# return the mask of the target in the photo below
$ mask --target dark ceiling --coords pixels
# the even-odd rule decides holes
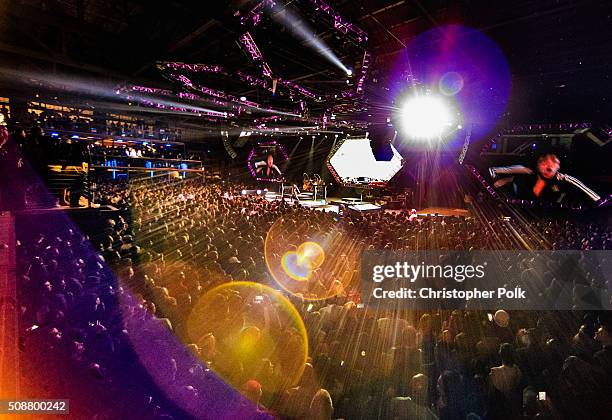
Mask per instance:
[[[329,5],[368,34],[367,50],[372,54],[372,63],[366,83],[366,96],[360,102],[372,101],[386,85],[389,70],[398,53],[408,48],[413,37],[433,27],[448,24],[460,24],[480,29],[498,44],[508,60],[512,76],[512,94],[504,118],[510,122],[595,120],[612,123],[612,1],[518,0],[507,1],[455,0],[327,0]],[[155,64],[160,60],[222,65],[231,77],[196,76],[198,83],[271,106],[279,106],[291,101],[289,97],[271,98],[269,92],[239,83],[230,75],[239,69],[257,75],[257,68],[237,41],[244,30],[235,11],[240,10],[242,15],[256,5],[257,1],[241,0],[158,1],[134,0],[30,0],[2,1],[0,24],[0,61],[3,69],[67,74],[94,77],[118,84],[132,83],[171,89],[177,88],[161,75]],[[283,27],[268,17],[252,31],[258,45],[274,72],[319,94],[334,95],[346,90],[346,76]],[[358,66],[364,50],[334,30],[332,25],[318,20],[308,0],[287,0],[285,5],[308,21],[322,40],[345,62]]]

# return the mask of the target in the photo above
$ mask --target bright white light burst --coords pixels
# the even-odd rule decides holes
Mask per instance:
[[[440,139],[453,125],[454,119],[452,109],[442,98],[427,95],[425,96],[415,96],[410,98],[405,102],[400,111],[401,124],[405,134],[411,137],[421,139]]]

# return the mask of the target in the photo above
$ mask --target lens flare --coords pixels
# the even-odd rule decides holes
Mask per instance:
[[[281,261],[282,267],[285,273],[293,279],[299,281],[307,281],[310,277],[312,273],[312,267],[310,262],[308,259],[300,257],[297,252],[291,252],[291,251],[284,254]]]
[[[298,260],[306,261],[310,264],[312,269],[316,269],[322,265],[325,259],[325,253],[322,247],[318,243],[309,241],[310,242],[305,242],[300,245],[297,250]]]
[[[353,240],[343,226],[331,221],[320,221],[314,224],[306,220],[279,219],[272,225],[267,235],[264,249],[266,262],[269,271],[277,283],[288,292],[307,300],[320,300],[336,296],[357,295],[356,283],[358,278],[359,254],[365,244]]]
[[[418,88],[438,92],[446,99],[452,98],[453,104],[461,119],[453,125],[471,126],[471,141],[476,142],[490,135],[490,131],[496,126],[507,105],[511,89],[511,75],[510,68],[502,50],[493,40],[479,30],[459,25],[445,25],[435,27],[416,36],[409,42],[404,50],[398,54],[396,62],[389,75],[388,82],[389,99],[397,104],[407,90]],[[465,131],[449,130],[446,135],[445,146],[448,150],[453,149],[458,150],[464,145]]]
[[[464,83],[463,77],[459,73],[455,72],[447,72],[440,78],[439,85],[439,89],[441,93],[447,96],[453,96],[459,93],[463,89]]]
[[[314,270],[320,267],[323,263],[325,259],[325,253],[322,247],[315,242],[303,242],[298,248],[296,252],[289,251],[284,254],[281,260],[281,264],[283,269],[286,274],[295,280],[300,281],[308,281],[310,278]]]
[[[255,380],[260,383],[264,391],[264,396],[283,391],[296,384],[301,376],[308,356],[308,339],[304,323],[292,303],[279,292],[267,286],[252,282],[234,282],[223,284],[212,289],[200,298],[189,315],[187,322],[187,339],[201,350],[197,356],[225,381],[238,390],[248,381]],[[265,404],[270,401],[261,401]]]

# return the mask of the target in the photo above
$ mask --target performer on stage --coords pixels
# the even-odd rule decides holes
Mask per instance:
[[[300,201],[299,196],[301,193],[301,192],[298,187],[297,184],[293,183],[292,186],[292,191],[291,198],[294,200],[299,202]]]
[[[408,221],[411,222],[415,221],[418,217],[417,210],[415,209],[411,209],[410,213],[408,217]]]
[[[535,171],[523,165],[516,165],[505,167],[495,167],[489,168],[490,174],[495,181],[494,185],[497,189],[506,185],[511,185],[513,195],[517,198],[562,203],[570,193],[579,192],[580,196],[596,201],[600,200],[600,196],[575,177],[559,172],[560,166],[560,160],[555,153],[545,153],[538,158]]]
[[[282,172],[280,170],[277,165],[274,164],[274,158],[272,154],[268,154],[266,161],[260,161],[255,163],[255,170],[258,175],[264,174],[268,178],[272,178],[278,176],[282,176]],[[275,175],[273,171],[277,172]]]

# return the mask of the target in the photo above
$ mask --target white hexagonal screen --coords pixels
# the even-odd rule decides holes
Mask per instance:
[[[389,161],[377,160],[370,144],[370,140],[366,138],[347,138],[332,153],[328,161],[328,167],[338,182],[347,185],[377,185],[386,184],[402,167],[405,161],[392,144],[390,145],[393,155]]]

